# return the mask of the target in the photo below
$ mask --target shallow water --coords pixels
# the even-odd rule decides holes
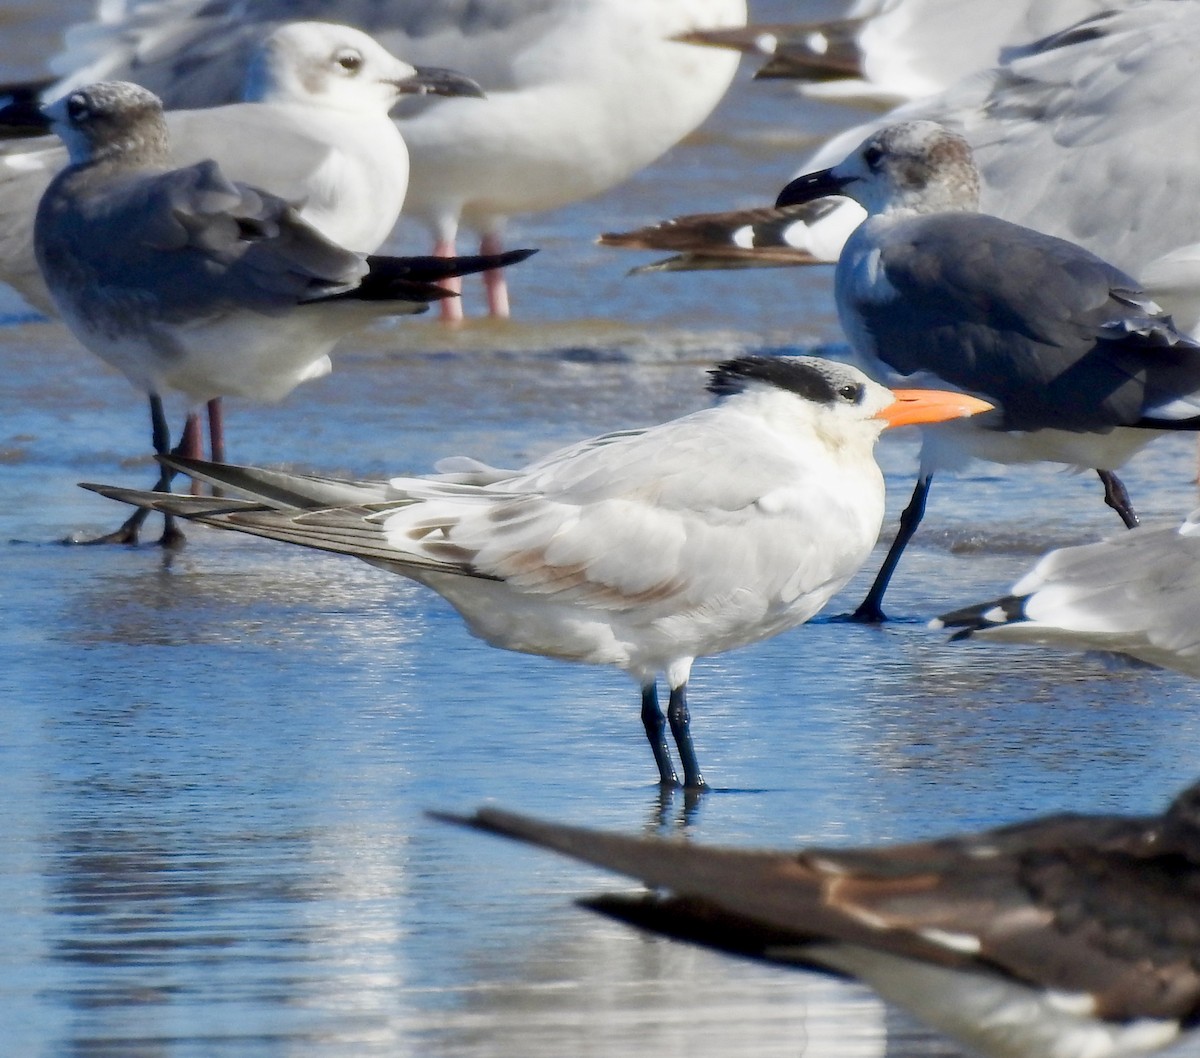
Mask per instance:
[[[549,856],[429,821],[426,808],[467,811],[484,801],[564,820],[741,845],[875,842],[985,826],[1055,810],[1149,811],[1197,774],[1195,685],[1180,676],[1070,653],[947,642],[924,624],[934,613],[1003,589],[1045,548],[1117,530],[1092,476],[986,467],[936,485],[927,522],[892,588],[893,623],[878,630],[823,619],[757,647],[697,663],[692,686],[694,731],[706,774],[718,789],[695,804],[659,798],[631,684],[619,674],[494,651],[470,638],[452,611],[427,591],[358,563],[195,528],[183,552],[60,547],[60,537],[115,525],[122,512],[75,482],[149,483],[144,402],[55,324],[14,318],[0,330],[0,597],[0,801],[8,807],[0,854],[0,1020],[7,1057],[88,1058],[437,1056],[479,1058],[953,1055],[958,1052],[851,985],[755,966],[635,934],[576,909],[572,899],[624,883]],[[726,354],[837,341],[826,270],[624,278],[634,258],[591,246],[594,233],[680,212],[768,200],[798,162],[804,136],[849,119],[743,79],[708,129],[630,185],[594,202],[520,225],[518,235],[544,253],[511,275],[518,321],[445,333],[436,322],[410,319],[345,343],[334,374],[272,408],[230,407],[234,457],[367,475],[429,468],[440,455],[465,452],[504,465],[592,433],[660,420],[703,404],[703,366]],[[1195,506],[1194,447],[1182,440],[1159,442],[1131,464],[1126,480],[1146,517],[1175,518]],[[916,438],[897,435],[881,443],[893,519],[911,484]],[[866,586],[864,574],[828,611],[845,611]]]

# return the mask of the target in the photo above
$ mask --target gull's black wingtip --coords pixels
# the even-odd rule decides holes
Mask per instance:
[[[50,79],[26,82],[13,82],[0,85],[0,139],[11,139],[44,136],[51,132],[51,122],[42,109],[41,94],[54,83]]]
[[[521,248],[502,252],[497,255],[500,266],[505,266],[522,262],[539,252],[539,248]]]

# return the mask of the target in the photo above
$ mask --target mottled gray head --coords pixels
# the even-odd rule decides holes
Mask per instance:
[[[130,82],[112,81],[95,83],[72,91],[46,107],[46,113],[52,122],[54,130],[67,145],[72,165],[121,157],[131,161],[152,163],[164,161],[167,155],[167,133],[161,100],[151,92]]]
[[[842,162],[828,170],[799,177],[785,187],[776,204],[790,205],[830,195],[841,195],[856,200],[871,214],[899,211],[930,213],[979,210],[980,179],[969,144],[962,136],[934,122],[921,120],[892,124],[871,134]]]

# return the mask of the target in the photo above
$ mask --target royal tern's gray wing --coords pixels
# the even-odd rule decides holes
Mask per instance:
[[[451,457],[438,463],[439,472],[445,466],[446,472],[424,478],[400,478],[384,480],[349,479],[277,469],[219,463],[173,455],[159,458],[163,464],[196,480],[261,504],[283,510],[365,505],[412,498],[426,493],[444,496],[469,496],[478,494],[478,487],[512,477],[514,472],[495,468],[466,457]]]
[[[562,450],[491,487],[511,495],[491,509],[462,517],[450,538],[474,553],[473,566],[529,591],[558,593],[562,598],[618,608],[635,604],[673,609],[691,600],[698,605],[752,583],[768,597],[779,595],[792,600],[811,589],[819,593],[845,573],[846,557],[835,536],[851,551],[878,531],[872,522],[873,505],[849,484],[839,492],[828,465],[816,454],[809,465],[800,463],[793,452],[775,451],[772,440],[753,420],[709,410],[646,430],[611,435]]]
[[[934,625],[957,630],[955,639],[980,633],[983,638],[1117,652],[1200,677],[1200,514],[1198,510],[1177,526],[1139,527],[1100,542],[1051,550],[1014,586],[1010,595],[945,614]]]
[[[982,214],[951,213],[901,220],[879,229],[878,257],[883,283],[872,292],[847,286],[853,304],[850,328],[862,328],[863,347],[901,374],[928,372],[948,383],[986,396],[1002,404],[1006,429],[1031,430],[1053,425],[1061,429],[1099,431],[1156,418],[1195,418],[1200,409],[1193,399],[1184,413],[1175,404],[1200,389],[1194,345],[1179,335],[1129,276],[1072,244]]]
[[[123,503],[196,522],[208,526],[358,558],[419,579],[430,572],[490,579],[489,575],[472,567],[468,553],[436,536],[418,533],[397,545],[387,523],[399,512],[417,502],[411,499],[372,501],[353,505],[319,506],[306,499],[299,508],[283,501],[283,494],[271,485],[251,486],[243,479],[249,493],[261,486],[265,498],[203,497],[140,490],[83,482],[82,487]],[[340,495],[347,491],[325,483],[324,491]],[[214,472],[213,479],[224,479],[225,474]]]

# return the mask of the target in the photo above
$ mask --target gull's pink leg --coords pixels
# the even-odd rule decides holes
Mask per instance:
[[[494,318],[505,319],[510,318],[510,309],[508,291],[504,270],[500,269],[487,270],[483,275],[483,279],[487,300],[489,315]],[[489,233],[484,235],[481,241],[481,253],[485,255],[500,253],[503,248],[500,234]]]
[[[203,437],[199,414],[191,411],[187,416],[182,436],[172,453],[186,458],[197,459],[203,459]],[[202,495],[202,485],[193,479],[190,484],[190,495]]]
[[[464,316],[461,297],[453,297],[441,300],[439,304],[440,317],[443,322],[449,324],[458,324],[462,322]],[[434,255],[441,257],[456,257],[456,247],[454,238],[438,239],[434,247]],[[461,291],[461,276],[442,280],[440,285],[458,295]]]

